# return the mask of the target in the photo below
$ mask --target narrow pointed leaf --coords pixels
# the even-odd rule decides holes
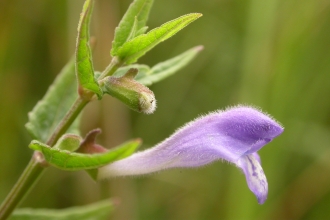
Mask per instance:
[[[94,72],[92,60],[92,56],[91,49],[89,43],[90,36],[89,35],[89,28],[90,22],[93,6],[93,0],[86,0],[84,5],[83,10],[80,16],[80,19],[78,27],[78,33],[76,45],[76,73],[79,84],[82,88],[91,91],[95,93],[100,97],[102,96],[102,92],[98,85],[98,84],[94,76]]]
[[[25,208],[17,209],[8,220],[46,220],[44,219],[51,220],[73,220],[77,219],[82,220],[91,220],[89,219],[98,220],[108,220],[114,208],[114,203],[110,200],[105,200],[99,202],[83,206],[76,207],[72,207],[64,209],[59,210],[53,209],[39,209]]]
[[[157,64],[150,69],[150,67],[146,65],[142,64],[133,64],[119,68],[112,76],[120,77],[124,75],[129,69],[134,68],[138,69],[138,74],[134,79],[144,85],[148,86],[160,81],[172,75],[184,67],[196,57],[199,52],[203,49],[203,46],[197,46],[192,48],[177,56],[170,59]]]
[[[203,48],[202,46],[197,46],[175,57],[160,63],[152,67],[150,71],[145,74],[138,74],[136,78],[137,81],[144,85],[148,86],[158,82],[172,75],[185,66],[195,58],[196,56]]]
[[[189,24],[197,19],[202,16],[202,14],[196,13],[192,13],[180,17],[166,23],[161,26],[150,31],[146,34],[140,35],[129,41],[125,43],[117,50],[113,51],[113,56],[117,56],[127,64],[133,63],[137,61],[137,59],[153,48],[155,46],[161,42],[171,37]]]
[[[115,34],[112,46],[111,55],[115,54],[119,47],[121,47],[124,43],[128,41],[132,32],[136,32],[134,33],[136,34],[130,37],[135,37],[142,33],[140,30],[145,27],[153,1],[154,0],[134,0],[121,20],[118,26],[115,30]],[[134,26],[135,18],[137,22],[135,28]],[[138,32],[134,31],[136,29]]]
[[[25,127],[33,137],[39,141],[46,142],[55,129],[58,124],[63,117],[70,108],[75,99],[78,97],[77,90],[77,84],[75,74],[74,59],[71,59],[68,64],[64,67],[48,90],[44,97],[42,98],[28,115],[29,120]],[[79,121],[77,119],[73,124],[69,130],[70,133],[74,133],[78,134],[78,125]]]
[[[138,139],[125,143],[112,150],[110,150],[104,153],[92,154],[86,154],[71,152],[70,151],[52,148],[40,142],[36,141],[32,141],[29,147],[34,150],[42,152],[44,156],[46,161],[50,164],[60,169],[74,171],[76,170],[93,169],[103,166],[112,162],[126,157],[132,154],[139,146],[141,141]]]

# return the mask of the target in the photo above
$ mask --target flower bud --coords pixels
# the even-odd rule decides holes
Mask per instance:
[[[134,80],[134,77],[138,74],[138,70],[132,67],[124,76],[120,77],[110,76],[103,79],[100,83],[104,92],[109,94],[114,97],[120,100],[130,108],[133,110],[147,114],[150,114],[154,112],[156,108],[156,100],[153,92],[147,87]]]
[[[59,139],[54,147],[55,148],[63,150],[73,151],[72,152],[78,149],[81,141],[82,141],[82,138],[79,136],[75,134],[65,134]]]

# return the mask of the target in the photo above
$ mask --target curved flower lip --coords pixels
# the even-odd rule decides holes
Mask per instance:
[[[229,108],[224,111],[217,111],[198,118],[179,129],[172,135],[154,147],[134,154],[129,157],[120,160],[99,169],[98,178],[101,179],[113,176],[121,176],[146,174],[170,168],[185,167],[196,167],[205,165],[218,160],[226,160],[235,164],[242,170],[246,177],[247,182],[250,189],[257,197],[259,203],[262,204],[266,200],[268,192],[268,184],[260,163],[260,158],[257,152],[261,148],[283,132],[283,127],[271,117],[252,107],[244,106],[236,106],[238,107]]]

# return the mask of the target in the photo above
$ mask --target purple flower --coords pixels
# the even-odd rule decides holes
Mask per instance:
[[[283,127],[269,116],[252,107],[238,106],[222,111],[217,111],[199,118],[187,124],[178,130],[171,136],[154,147],[141,152],[136,153],[124,159],[115,162],[99,169],[98,178],[101,179],[113,176],[138,175],[150,173],[169,168],[184,167],[195,167],[202,166],[217,160],[225,160],[235,164],[244,171],[249,188],[256,196],[260,204],[264,203],[267,197],[268,189],[268,183],[260,163],[260,159],[257,151],[274,138],[283,132]]]

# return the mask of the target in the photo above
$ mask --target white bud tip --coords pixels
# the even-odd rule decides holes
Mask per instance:
[[[142,92],[139,100],[140,108],[141,112],[142,112],[146,114],[151,114],[155,111],[156,107],[156,101],[155,97],[153,93],[150,93]]]

